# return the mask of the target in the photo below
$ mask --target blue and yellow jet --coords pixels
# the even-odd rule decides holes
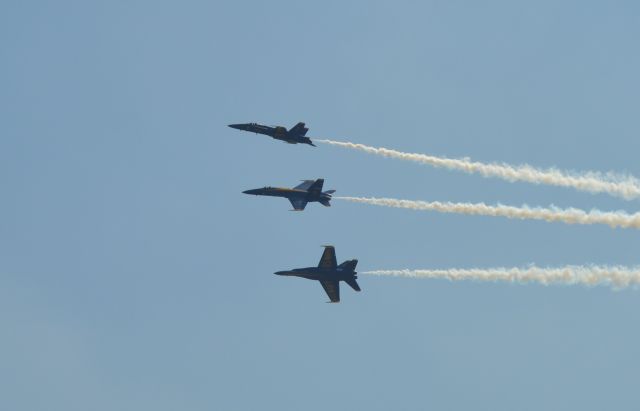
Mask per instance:
[[[290,144],[307,144],[315,147],[310,138],[305,136],[309,129],[305,125],[303,122],[299,122],[289,130],[282,126],[268,126],[255,123],[237,124],[230,124],[229,127],[236,129],[267,135],[275,139],[283,141]]]
[[[337,266],[337,264],[334,246],[324,246],[325,249],[317,267],[309,267],[275,272],[274,274],[282,276],[294,276],[319,281],[332,302],[337,304],[340,300],[339,282],[344,281],[356,291],[361,291],[357,281],[357,272],[355,271],[358,261],[357,259],[348,260]]]
[[[315,180],[305,180],[300,184],[292,189],[288,188],[268,187],[243,191],[246,194],[281,197],[288,198],[294,208],[292,211],[300,211],[304,210],[308,202],[318,202],[327,207],[330,207],[331,196],[336,190],[322,191],[324,179],[319,179]]]

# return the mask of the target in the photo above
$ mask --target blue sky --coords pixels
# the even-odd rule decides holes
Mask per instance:
[[[343,287],[341,304],[328,304],[319,283],[273,276],[274,271],[316,264],[324,244],[335,244],[339,260],[359,258],[359,270],[581,264],[639,264],[637,231],[387,209],[335,201],[331,209],[312,204],[302,213],[291,213],[285,200],[245,196],[241,191],[266,185],[293,186],[301,179],[322,177],[340,195],[540,205],[635,211],[638,203],[550,187],[516,184],[374,157],[333,147],[292,146],[228,128],[226,124],[252,121],[290,126],[305,120],[311,135],[423,153],[577,170],[612,170],[640,175],[638,134],[640,9],[635,2],[401,2],[5,1],[0,6],[0,186],[3,194],[0,209],[0,408],[10,410],[209,410],[298,409],[441,410],[637,409],[639,291],[361,277],[361,294]]]

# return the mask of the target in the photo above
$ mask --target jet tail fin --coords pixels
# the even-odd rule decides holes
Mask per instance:
[[[324,183],[324,179],[318,179],[306,190],[310,193],[315,194],[320,194],[321,191]]]
[[[329,200],[327,199],[323,199],[319,200],[319,201],[322,205],[326,207],[330,207],[331,205]]]
[[[361,291],[361,289],[358,284],[355,278],[353,279],[344,280],[350,287],[356,291]]]
[[[289,133],[298,136],[305,136],[308,130],[309,130],[305,125],[305,123],[301,122],[299,122],[289,130]]]

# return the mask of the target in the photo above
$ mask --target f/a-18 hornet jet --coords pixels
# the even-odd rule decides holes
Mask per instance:
[[[307,128],[303,122],[299,122],[289,130],[282,126],[268,126],[255,123],[237,124],[230,124],[229,127],[236,129],[267,135],[275,139],[283,141],[290,144],[307,144],[315,147],[310,138],[305,136],[309,129]]]
[[[331,197],[335,190],[322,191],[324,179],[318,179],[316,180],[305,180],[297,186],[291,189],[287,188],[267,187],[243,191],[243,193],[257,195],[283,197],[288,198],[295,210],[290,211],[303,211],[308,202],[318,202],[329,208]]]
[[[294,276],[319,281],[332,302],[337,304],[340,300],[339,282],[344,281],[356,291],[361,291],[357,281],[357,273],[355,270],[358,260],[356,259],[346,261],[339,265],[337,265],[334,246],[324,246],[325,249],[317,267],[299,268],[287,271],[281,271],[275,272],[276,275],[287,276]]]

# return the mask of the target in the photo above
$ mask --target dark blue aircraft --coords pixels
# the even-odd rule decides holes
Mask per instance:
[[[294,276],[319,281],[332,302],[337,304],[340,300],[339,282],[344,281],[356,291],[361,291],[357,281],[357,273],[355,270],[358,260],[356,259],[346,261],[339,265],[337,264],[334,246],[324,246],[325,249],[317,267],[300,268],[287,271],[279,271],[275,273],[276,275],[287,276]]]
[[[322,191],[324,179],[319,179],[315,180],[305,180],[300,184],[292,189],[287,188],[267,187],[243,191],[246,194],[282,197],[288,198],[294,208],[292,211],[300,211],[304,210],[308,202],[318,202],[329,208],[331,197],[335,190]]]
[[[299,122],[289,130],[282,126],[268,126],[255,123],[237,124],[230,124],[229,127],[236,129],[267,135],[275,139],[283,141],[290,144],[307,144],[315,147],[310,138],[305,136],[309,129],[305,125],[303,122]]]

